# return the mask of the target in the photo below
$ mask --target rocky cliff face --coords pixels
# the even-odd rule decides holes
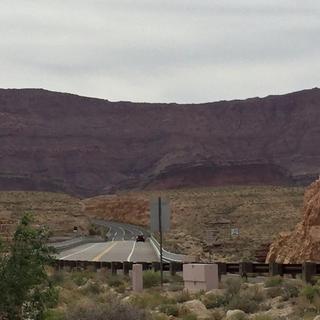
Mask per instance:
[[[320,262],[320,178],[308,188],[305,195],[302,221],[298,224],[292,232],[286,232],[280,233],[279,237],[272,245],[268,254],[267,259],[268,262],[291,263],[301,263],[305,261],[313,261]]]
[[[174,188],[179,187],[236,184],[287,184],[310,181],[319,171],[320,150],[314,147],[320,143],[320,89],[307,90],[282,96],[270,96],[262,99],[258,98],[191,105],[115,102],[35,89],[18,90],[0,90],[0,190],[37,190],[60,191],[83,196],[111,193],[117,190],[130,189]]]

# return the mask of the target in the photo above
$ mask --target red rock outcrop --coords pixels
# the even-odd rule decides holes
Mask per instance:
[[[267,262],[292,263],[300,263],[307,261],[320,262],[320,178],[308,188],[305,194],[303,212],[302,222],[299,223],[292,232],[285,232],[281,233],[276,241],[272,244],[267,257]]]
[[[187,105],[116,102],[36,89],[22,89],[0,90],[0,190],[41,190],[65,192],[82,196],[92,196],[126,189],[165,188],[235,184],[269,184],[278,185],[312,181],[319,171],[320,149],[313,147],[320,143],[320,88],[285,95],[251,99]]]

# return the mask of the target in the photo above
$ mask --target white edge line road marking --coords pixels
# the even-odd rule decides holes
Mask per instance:
[[[95,243],[97,244],[94,244],[86,248],[74,253],[68,255],[63,257],[59,258],[61,260],[68,258],[72,256],[86,251],[98,245],[100,243]]]
[[[127,261],[130,262],[132,256],[136,245],[136,241],[135,240],[131,251],[128,257]]]
[[[112,241],[114,241],[116,236],[117,236],[117,232],[115,232],[114,237],[113,236]]]

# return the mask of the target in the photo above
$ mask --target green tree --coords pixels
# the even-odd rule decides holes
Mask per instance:
[[[45,228],[35,228],[31,226],[32,219],[30,215],[26,214],[21,220],[15,232],[12,243],[8,248],[6,253],[4,249],[1,254],[0,267],[0,319],[16,320],[17,319],[33,319],[38,320],[43,319],[43,314],[47,305],[57,298],[57,293],[50,283],[45,267],[52,262],[52,256],[53,250],[47,246],[48,232]]]

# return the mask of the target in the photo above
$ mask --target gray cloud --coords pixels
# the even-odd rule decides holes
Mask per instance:
[[[303,1],[294,0],[270,1],[252,0],[164,0],[160,1],[140,0],[2,0],[0,15],[0,87],[44,87],[48,89],[100,97],[112,100],[198,102],[282,93],[319,85],[320,45],[318,40],[320,28],[320,2],[310,0]]]

